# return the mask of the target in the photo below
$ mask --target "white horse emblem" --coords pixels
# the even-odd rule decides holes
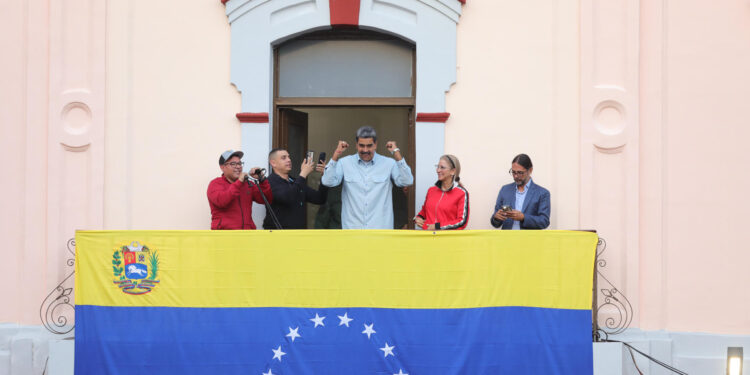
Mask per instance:
[[[146,271],[139,268],[132,264],[128,266],[128,274],[137,274],[145,277],[146,275]]]

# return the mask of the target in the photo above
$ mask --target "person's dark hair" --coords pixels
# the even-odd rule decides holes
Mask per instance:
[[[280,148],[274,148],[269,152],[268,157],[269,160],[272,159],[272,158],[276,152],[281,151],[286,149]]]
[[[377,141],[377,137],[375,129],[369,126],[361,126],[357,131],[355,137],[355,141],[358,141],[359,138],[372,138],[374,143],[378,142]]]
[[[533,166],[532,162],[530,158],[527,154],[517,154],[513,159],[511,164],[516,163],[520,165],[526,169],[531,169]]]

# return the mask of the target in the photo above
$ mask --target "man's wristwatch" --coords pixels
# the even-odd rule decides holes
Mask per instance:
[[[396,154],[394,153],[401,150],[398,148],[396,148],[390,151],[391,155],[392,155]]]

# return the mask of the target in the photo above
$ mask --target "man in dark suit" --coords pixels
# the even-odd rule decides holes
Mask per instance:
[[[509,171],[515,182],[503,186],[500,190],[496,201],[495,212],[491,218],[491,223],[495,228],[502,227],[502,229],[544,229],[549,226],[550,210],[550,194],[548,190],[534,183],[531,178],[533,165],[528,155],[519,153],[512,161],[512,165]]]

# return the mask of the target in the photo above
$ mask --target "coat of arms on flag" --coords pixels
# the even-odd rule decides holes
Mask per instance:
[[[157,278],[159,267],[159,258],[157,250],[153,250],[137,241],[133,241],[129,245],[125,245],[115,248],[112,258],[113,274],[114,278],[113,282],[121,288],[127,294],[139,295],[149,293],[159,281]]]

